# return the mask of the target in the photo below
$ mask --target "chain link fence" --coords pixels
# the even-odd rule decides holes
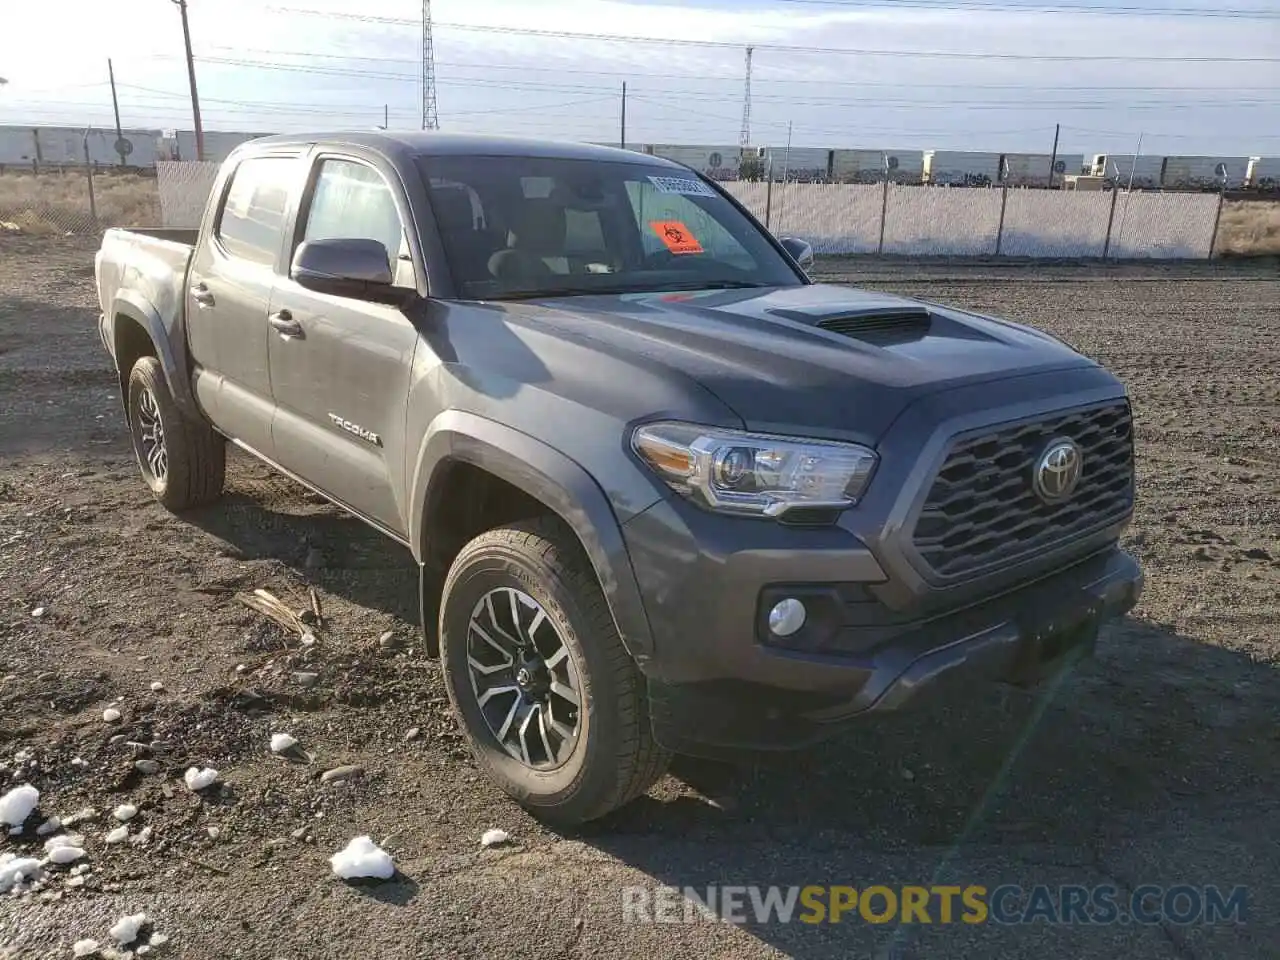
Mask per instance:
[[[779,236],[796,236],[811,243],[816,253],[933,256],[1007,256],[1053,258],[1208,258],[1214,250],[1222,204],[1218,194],[1138,192],[1086,192],[1006,188],[949,188],[883,183],[879,185],[733,182],[722,185]]]
[[[1004,188],[951,188],[895,184],[768,183],[739,181],[722,184],[777,235],[805,238],[819,254],[856,254],[1086,258],[1208,258],[1217,246],[1222,200],[1217,194],[1138,192],[1086,192]],[[41,171],[0,171],[0,230],[40,235],[91,234],[113,226],[198,227],[219,164],[208,162],[158,162],[154,173],[85,167]]]
[[[95,234],[109,227],[153,226],[161,223],[160,197],[155,172],[116,169],[81,165],[61,168],[46,166],[38,172],[8,168],[0,172],[0,231],[37,235]]]

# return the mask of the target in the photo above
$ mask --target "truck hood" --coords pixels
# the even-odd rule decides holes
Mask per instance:
[[[971,383],[1094,364],[1052,337],[1019,325],[896,296],[832,285],[813,285],[720,291],[574,296],[503,304],[510,318],[572,339],[589,340],[615,354],[627,354],[683,372],[718,397],[753,430],[876,442],[906,406],[925,395]],[[1053,377],[1028,382],[1044,381],[1049,391]]]

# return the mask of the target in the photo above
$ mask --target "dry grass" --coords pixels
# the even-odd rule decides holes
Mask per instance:
[[[1223,205],[1216,251],[1219,256],[1253,256],[1280,255],[1280,201],[1228,201]]]
[[[23,233],[37,235],[88,232],[107,226],[135,226],[154,225],[160,222],[159,196],[155,178],[136,175],[99,172],[94,177],[97,223],[93,221],[90,211],[87,179],[84,170],[36,175],[28,173],[0,173],[0,220],[15,224]]]

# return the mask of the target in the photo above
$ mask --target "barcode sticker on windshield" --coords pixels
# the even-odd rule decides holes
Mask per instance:
[[[715,192],[702,181],[675,177],[648,176],[649,181],[661,192],[667,194],[702,196],[716,196]]]

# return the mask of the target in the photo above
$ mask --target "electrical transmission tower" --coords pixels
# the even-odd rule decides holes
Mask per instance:
[[[747,46],[745,56],[745,75],[742,120],[740,135],[740,147],[746,149],[750,144],[751,87],[752,83],[752,68],[753,46]]]
[[[422,129],[439,129],[437,105],[431,10],[431,0],[423,0],[422,21],[422,39],[423,43],[422,62],[422,116],[421,121]]]

